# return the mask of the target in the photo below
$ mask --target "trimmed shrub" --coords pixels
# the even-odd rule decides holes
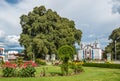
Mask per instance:
[[[45,61],[40,59],[36,59],[35,62],[39,65],[46,65],[46,62]]]
[[[120,69],[120,64],[116,64],[104,63],[84,63],[83,66],[92,67],[98,67],[103,68],[107,68]]]
[[[68,45],[63,45],[65,46],[61,46],[58,50],[58,55],[61,61],[62,61],[61,70],[63,75],[68,75],[68,70],[69,66],[68,68],[68,62],[72,57],[75,52],[75,50],[73,49],[74,48]]]

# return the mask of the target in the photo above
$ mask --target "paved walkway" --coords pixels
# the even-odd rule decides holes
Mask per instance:
[[[120,61],[113,61],[113,63],[120,64]]]

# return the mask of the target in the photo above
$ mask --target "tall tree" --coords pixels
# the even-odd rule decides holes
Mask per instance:
[[[31,54],[35,54],[35,57],[41,57],[45,55],[46,54],[51,54],[55,53],[56,54],[59,47],[63,45],[67,45],[74,46],[75,43],[77,42],[79,44],[81,39],[82,33],[81,31],[75,28],[75,26],[74,21],[68,19],[63,17],[60,17],[57,13],[57,12],[50,10],[52,9],[47,9],[43,6],[39,6],[41,7],[35,7],[32,12],[29,12],[28,15],[23,15],[20,17],[21,21],[20,22],[22,29],[22,33],[21,33],[19,41],[22,46],[24,46],[25,50],[25,54],[30,57],[33,55]]]
[[[108,44],[105,49],[105,53],[111,53],[112,55],[113,60],[115,57],[115,47],[116,49],[117,60],[118,59],[120,59],[120,49],[119,51],[120,47],[120,28],[116,28],[118,29],[114,29],[109,37],[110,40],[112,40],[110,44],[109,42],[109,46]],[[116,43],[116,46],[115,45]]]

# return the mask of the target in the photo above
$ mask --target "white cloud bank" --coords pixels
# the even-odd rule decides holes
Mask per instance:
[[[0,37],[1,41],[0,42],[4,43],[9,46],[15,46],[15,47],[19,46],[18,40],[19,38],[19,34],[20,34],[22,30],[20,24],[19,25],[20,20],[19,18],[22,14],[26,14],[30,11],[36,6],[44,5],[48,8],[50,8],[58,12],[61,16],[69,18],[75,21],[76,26],[77,28],[82,30],[83,34],[83,36],[82,41],[86,42],[90,42],[95,40],[96,38],[101,40],[101,41],[100,42],[104,45],[101,47],[105,48],[103,47],[105,46],[107,41],[108,36],[112,31],[115,28],[120,26],[119,19],[120,21],[119,8],[120,10],[119,3],[120,5],[120,0],[20,0],[19,3],[14,4],[10,4],[5,1],[6,0],[1,0],[0,3]],[[119,6],[115,6],[116,3]],[[102,35],[104,35],[105,36],[101,38]],[[106,39],[107,40],[103,40],[100,39]],[[2,41],[3,40],[5,41]]]

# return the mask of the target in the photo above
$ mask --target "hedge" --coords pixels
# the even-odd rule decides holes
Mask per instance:
[[[84,63],[83,66],[92,67],[98,67],[103,68],[107,68],[120,69],[120,64],[113,64],[101,63]]]

